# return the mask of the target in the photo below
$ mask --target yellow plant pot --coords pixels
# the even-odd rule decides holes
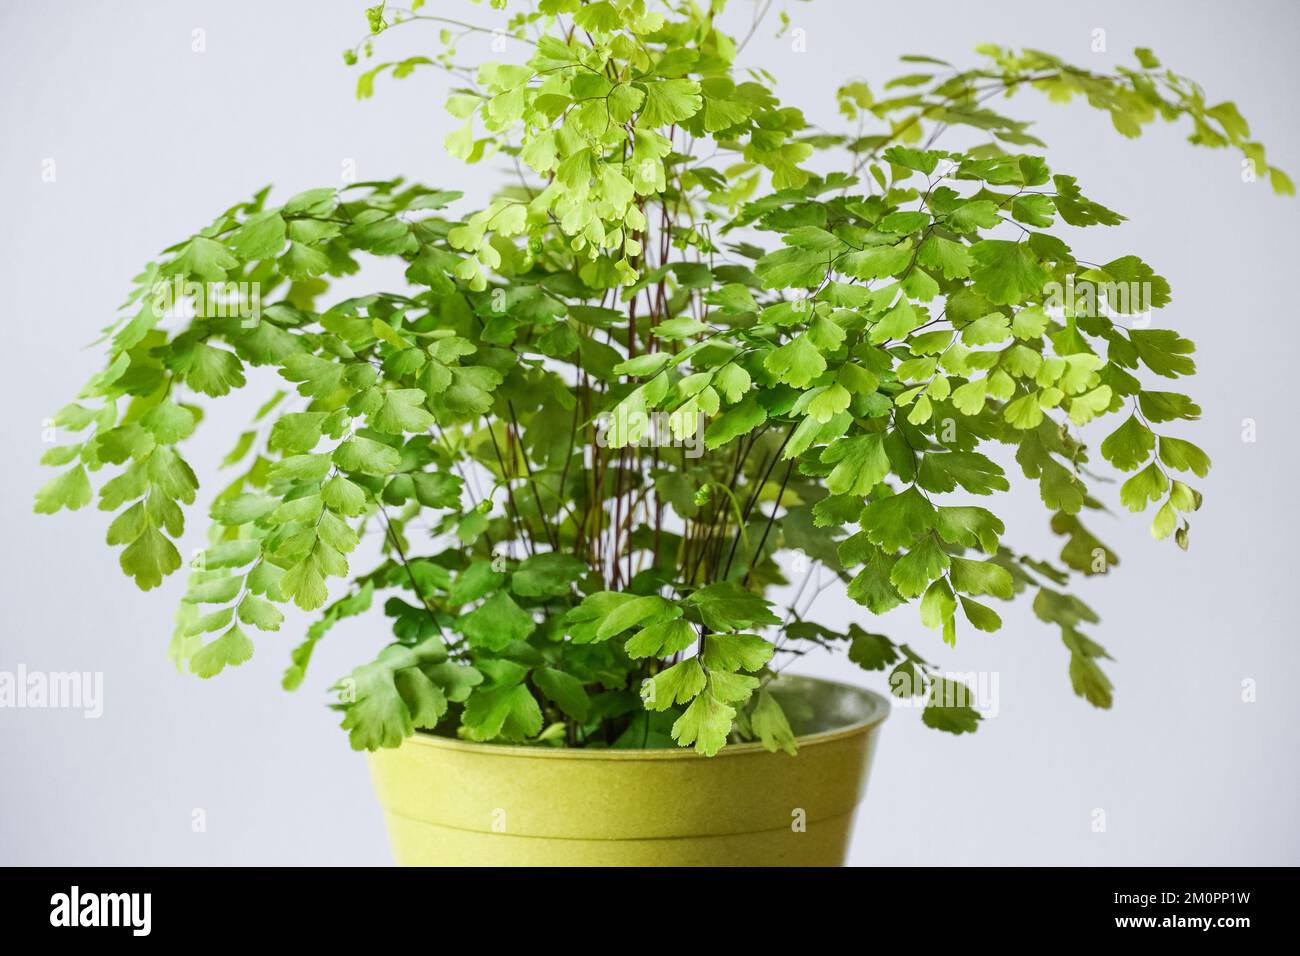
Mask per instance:
[[[399,748],[370,755],[372,776],[385,816],[394,856],[399,865],[492,866],[683,866],[842,865],[856,808],[862,799],[878,727],[889,713],[886,699],[858,688],[815,679],[788,677],[772,685],[799,735],[797,756],[769,752],[757,744],[732,745],[710,759],[685,749],[575,749],[479,744],[426,734],[409,738]]]

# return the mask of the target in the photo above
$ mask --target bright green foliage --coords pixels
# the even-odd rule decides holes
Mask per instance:
[[[1106,574],[1119,560],[1082,521],[1104,506],[1092,475],[1110,465],[1125,478],[1106,498],[1136,512],[1154,506],[1153,534],[1185,546],[1209,458],[1174,430],[1201,409],[1165,381],[1193,374],[1192,342],[1136,315],[1171,303],[1169,284],[1134,254],[1100,264],[1073,227],[1116,226],[1124,220],[1049,162],[1027,124],[1000,112],[1014,92],[1103,109],[1124,137],[1157,120],[1188,123],[1193,145],[1236,148],[1282,194],[1293,191],[1238,113],[1139,49],[1136,65],[1099,75],[1038,52],[981,47],[982,65],[963,71],[921,57],[879,98],[861,81],[841,87],[836,99],[854,134],[817,132],[779,99],[766,73],[736,68],[737,43],[720,29],[722,4],[651,5],[641,0],[543,0],[507,20],[511,56],[466,70],[455,57],[465,24],[430,13],[371,8],[367,36],[346,58],[370,58],[377,36],[414,19],[445,25],[442,52],[374,65],[358,78],[358,96],[373,96],[377,80],[440,68],[460,77],[445,105],[458,122],[446,149],[470,163],[505,154],[521,174],[479,209],[449,208],[461,194],[395,180],[310,190],[274,206],[264,190],[173,247],[140,275],[119,321],[107,329],[107,366],[53,422],[79,437],[44,456],[59,471],[36,495],[37,512],[99,504],[125,572],[147,590],[182,565],[178,543],[199,483],[179,449],[200,423],[199,401],[243,387],[258,366],[283,380],[222,464],[235,475],[213,501],[208,547],[194,556],[170,651],[178,665],[204,678],[246,661],[289,603],[320,615],[292,654],[284,687],[300,686],[317,644],[340,621],[382,604],[395,640],[336,686],[343,724],[356,748],[392,747],[417,730],[547,746],[636,747],[674,742],[710,755],[738,739],[793,753],[802,715],[784,712],[772,680],[791,653],[837,647],[864,670],[885,673],[892,693],[922,701],[925,725],[959,734],[979,727],[965,689],[871,619],[905,606],[937,649],[1002,626],[994,604],[1029,592],[1036,617],[1060,629],[1073,691],[1100,708],[1113,698],[1103,648],[1083,633],[1098,617],[1066,589],[1072,576]],[[996,510],[1010,461],[1038,492],[1063,547],[1056,561],[1037,560],[1010,549]],[[262,307],[252,315],[209,309],[165,332],[154,292],[171,282],[257,284]],[[799,597],[812,572],[841,583],[863,619],[819,624]],[[373,256],[399,260],[407,287],[342,299],[328,291]],[[975,145],[952,152],[942,134],[957,126]]]

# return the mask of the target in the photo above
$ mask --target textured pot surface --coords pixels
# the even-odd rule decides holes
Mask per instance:
[[[395,749],[370,754],[371,773],[385,816],[395,859],[400,865],[838,865],[843,862],[856,806],[862,799],[878,728],[888,714],[888,702],[871,692],[820,680],[790,677],[773,686],[799,735],[797,756],[768,752],[758,744],[732,745],[711,759],[684,749],[570,749],[479,744],[420,734]]]

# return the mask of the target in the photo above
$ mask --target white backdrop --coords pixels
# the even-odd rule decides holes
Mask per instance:
[[[104,714],[0,709],[0,863],[386,864],[388,850],[362,757],[350,751],[325,703],[327,685],[386,641],[386,623],[377,616],[341,624],[321,646],[305,687],[288,696],[277,682],[305,618],[261,639],[253,662],[205,684],[172,669],[164,655],[182,575],[143,595],[118,571],[101,513],[34,517],[30,497],[41,482],[42,423],[98,368],[99,352],[82,349],[109,320],[141,263],[269,181],[280,195],[338,182],[348,160],[364,180],[400,174],[482,198],[498,170],[463,167],[443,157],[445,77],[431,73],[380,85],[375,99],[357,103],[340,52],[366,32],[360,1],[197,2],[6,4],[0,14],[0,187],[8,227],[0,231],[0,267],[7,292],[0,492],[5,547],[0,552],[0,670],[103,671]],[[1175,301],[1156,318],[1198,341],[1200,375],[1190,387],[1206,413],[1188,432],[1215,459],[1188,555],[1148,537],[1145,520],[1117,512],[1096,529],[1123,556],[1120,569],[1080,591],[1104,617],[1094,635],[1114,654],[1115,710],[1099,713],[1071,695],[1060,637],[1016,607],[998,635],[965,634],[951,654],[908,613],[883,626],[948,668],[997,672],[998,714],[975,735],[955,738],[924,729],[914,712],[897,711],[886,725],[851,857],[858,864],[1300,864],[1294,675],[1300,644],[1292,616],[1295,426],[1287,401],[1299,342],[1289,284],[1300,255],[1295,200],[1275,199],[1263,184],[1243,184],[1235,155],[1187,147],[1184,130],[1161,126],[1135,142],[1120,140],[1102,114],[1025,97],[1015,104],[1053,148],[1053,165],[1078,176],[1087,193],[1133,218],[1120,229],[1085,233],[1075,250],[1095,262],[1136,251],[1172,281]],[[788,5],[794,26],[806,31],[806,54],[763,26],[743,56],[778,75],[783,99],[823,126],[835,125],[833,89],[848,77],[880,82],[903,71],[895,57],[912,51],[970,63],[977,42],[1034,46],[1101,68],[1143,45],[1204,84],[1212,101],[1235,98],[1276,162],[1300,173],[1300,125],[1294,107],[1299,10],[1293,3],[1150,3],[932,2],[919,6],[822,0]],[[209,475],[259,401],[251,394],[209,414],[191,453],[200,476]],[[1023,481],[1007,516],[1009,543],[1055,552],[1033,489]],[[796,669],[878,687],[882,678],[828,657],[805,659]],[[863,609],[827,592],[822,620],[863,619]],[[420,24],[381,40],[387,53],[421,50]],[[434,0],[451,15],[492,23],[490,9]],[[1108,53],[1091,52],[1095,29],[1105,29]],[[203,522],[197,508],[187,539],[200,544]],[[1242,442],[1242,420],[1257,422],[1257,441]],[[371,272],[375,285],[398,280],[394,272]],[[1245,680],[1255,681],[1257,700],[1242,701]],[[739,25],[750,5],[734,0]]]

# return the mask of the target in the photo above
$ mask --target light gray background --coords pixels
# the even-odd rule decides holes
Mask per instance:
[[[108,519],[92,509],[50,518],[31,515],[31,495],[49,473],[38,466],[44,420],[99,367],[99,351],[82,349],[109,320],[141,263],[269,181],[281,195],[337,181],[349,157],[363,179],[401,174],[482,197],[498,174],[493,167],[467,169],[441,156],[447,77],[431,72],[380,85],[376,99],[358,103],[340,52],[365,32],[361,2],[209,2],[5,4],[0,15],[1,269],[7,295],[0,395],[6,467],[0,473],[0,670],[103,670],[106,712],[97,722],[71,712],[0,710],[0,862],[50,864],[386,864],[389,851],[362,757],[350,751],[324,703],[327,684],[386,641],[384,620],[347,621],[322,644],[307,684],[293,696],[278,689],[279,674],[306,622],[292,617],[280,634],[260,637],[255,660],[206,684],[174,671],[164,654],[183,574],[148,595],[135,590],[102,540]],[[886,725],[851,858],[859,864],[1299,864],[1296,668],[1300,653],[1294,620],[1295,412],[1297,204],[1242,181],[1236,155],[1186,147],[1183,130],[1160,125],[1135,143],[1118,138],[1103,115],[1026,96],[1014,103],[1053,148],[1053,166],[1078,175],[1087,192],[1134,219],[1119,229],[1082,233],[1075,252],[1094,261],[1137,251],[1172,281],[1175,302],[1157,318],[1198,341],[1200,374],[1191,387],[1206,416],[1185,430],[1215,461],[1188,555],[1148,537],[1145,520],[1120,513],[1097,521],[1099,534],[1122,554],[1122,568],[1081,590],[1105,618],[1093,632],[1114,654],[1115,710],[1097,713],[1070,693],[1059,636],[1017,606],[998,635],[965,634],[950,654],[908,614],[888,629],[953,669],[998,671],[1001,712],[971,738],[928,732],[912,712],[896,712]],[[807,30],[808,53],[796,54],[765,25],[743,56],[777,74],[784,99],[824,126],[836,123],[832,90],[848,77],[879,83],[900,71],[896,56],[917,51],[968,64],[974,44],[987,41],[1049,49],[1086,65],[1107,66],[1142,44],[1203,83],[1211,99],[1236,99],[1277,162],[1300,173],[1300,127],[1295,114],[1298,8],[1292,3],[1156,3],[930,2],[923,6],[826,0],[789,6],[794,25]],[[218,482],[207,479],[257,403],[252,394],[211,413],[190,451],[208,500]],[[1033,489],[1020,481],[1018,496],[1003,500],[1010,542],[1055,552]],[[801,670],[881,686],[842,659],[804,660]],[[419,24],[381,40],[383,52],[418,51],[434,28]],[[827,593],[823,619],[862,618],[861,608]],[[492,10],[434,0],[447,14],[492,23]],[[205,520],[194,511],[186,542],[199,545]],[[1091,53],[1092,30],[1105,28],[1109,53]],[[1242,443],[1244,418],[1258,422],[1258,442]],[[1244,679],[1257,681],[1258,702],[1242,702]],[[206,30],[206,53],[191,52],[194,29]],[[56,160],[57,182],[41,181],[44,159]],[[194,809],[206,811],[207,832],[191,832]],[[1093,833],[1094,809],[1106,812],[1107,832]]]

